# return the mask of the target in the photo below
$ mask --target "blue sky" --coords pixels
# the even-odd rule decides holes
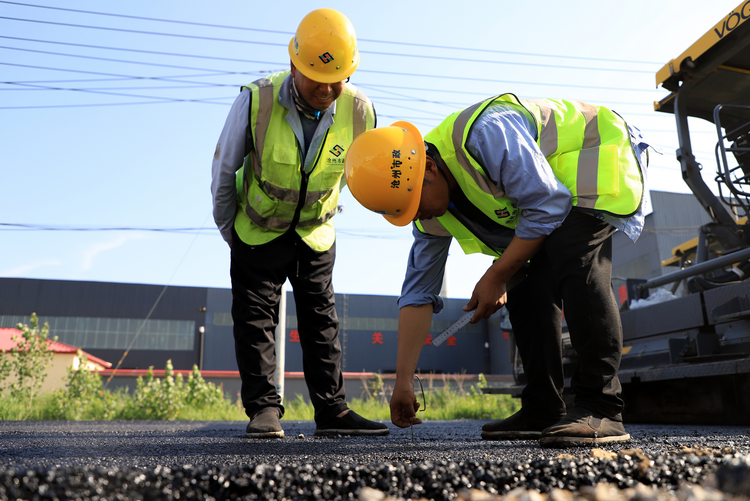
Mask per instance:
[[[0,276],[218,287],[229,287],[229,250],[214,227],[209,187],[211,158],[228,110],[241,85],[289,66],[287,45],[299,21],[313,8],[332,7],[348,15],[360,39],[361,63],[352,79],[375,103],[380,127],[401,119],[411,121],[425,134],[454,111],[497,93],[512,92],[521,97],[556,97],[582,100],[609,106],[639,128],[664,155],[653,155],[649,174],[653,190],[687,193],[674,153],[677,142],[673,116],[653,112],[653,102],[668,94],[655,86],[655,72],[686,49],[740,4],[735,1],[664,0],[539,2],[378,1],[313,3],[295,0],[271,3],[219,0],[215,2],[132,0],[128,2],[24,0],[0,5]],[[396,228],[360,207],[347,191],[341,198],[346,210],[335,218],[338,235],[334,287],[337,293],[398,295],[411,241],[410,228]],[[451,297],[468,297],[490,261],[484,256],[464,256],[456,246],[449,261],[449,290]],[[696,123],[696,156],[705,166],[707,184],[714,188],[713,134],[709,124]]]

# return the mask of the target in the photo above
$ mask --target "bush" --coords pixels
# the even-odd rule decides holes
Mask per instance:
[[[172,363],[168,360],[165,369],[165,375],[163,379],[155,378],[153,374],[153,366],[149,367],[145,381],[140,375],[136,381],[136,388],[131,400],[122,412],[124,419],[138,419],[171,420],[176,419],[185,403],[186,394],[183,387],[183,377],[179,373],[175,379]]]
[[[97,370],[88,370],[88,356],[79,349],[76,356],[77,362],[73,364],[79,368],[68,367],[66,381],[64,389],[54,391],[55,398],[51,406],[55,419],[70,420],[108,420],[114,417],[118,408],[122,407],[122,398],[113,393],[104,391],[101,378]]]
[[[186,388],[186,404],[190,406],[196,407],[201,409],[208,408],[222,404],[225,400],[223,389],[211,383],[206,382],[203,378],[196,364],[194,365],[191,373],[188,377]]]
[[[179,374],[175,376],[171,360],[166,363],[164,379],[155,378],[151,366],[145,378],[139,377],[136,381],[136,388],[131,394],[124,388],[113,391],[104,390],[99,372],[87,370],[88,359],[79,349],[77,369],[69,368],[64,388],[29,400],[27,394],[0,399],[0,420],[176,420],[216,420],[247,421],[240,399],[233,403],[224,393],[222,387],[204,380],[197,366],[193,366],[191,374],[185,379]],[[485,377],[481,374],[479,383],[466,389],[458,377],[454,385],[449,376],[444,376],[443,387],[438,389],[431,386],[424,388],[425,410],[417,415],[422,419],[502,419],[514,413],[520,406],[519,402],[507,395],[489,395],[482,393],[481,388],[488,386]],[[349,399],[348,404],[351,409],[369,419],[390,421],[389,401],[393,389],[379,376],[366,384],[363,398]],[[300,394],[292,400],[284,400],[285,411],[284,420],[314,420],[314,408]],[[422,393],[417,389],[417,398],[422,401]]]
[[[225,396],[222,388],[204,380],[197,366],[193,366],[192,371],[186,382],[181,374],[175,376],[171,360],[168,360],[165,369],[165,375],[163,379],[154,378],[153,367],[150,367],[145,380],[141,377],[137,378],[135,391],[129,401],[115,417],[115,419],[138,419],[173,420],[178,418],[199,420],[204,419],[244,419],[244,411],[240,405],[234,404]]]
[[[5,358],[6,353],[3,349],[3,359],[0,365],[0,388],[9,393],[11,398],[23,403],[30,414],[36,396],[39,392],[46,377],[47,366],[51,364],[54,353],[50,348],[48,340],[49,326],[47,322],[39,329],[37,314],[33,312],[30,317],[30,325],[18,323],[17,328],[22,331],[20,336],[13,335],[11,339],[17,343],[10,351],[10,359]],[[57,341],[56,336],[52,341]],[[10,381],[6,384],[6,379]]]

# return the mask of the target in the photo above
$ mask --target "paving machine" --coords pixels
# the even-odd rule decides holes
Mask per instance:
[[[677,270],[649,280],[627,279],[628,300],[621,310],[624,338],[624,347],[620,375],[626,407],[623,416],[626,422],[702,424],[750,424],[750,263],[750,228],[747,217],[750,212],[750,0],[744,0],[741,4],[682,54],[657,72],[655,81],[670,93],[654,105],[657,112],[674,114],[680,146],[676,153],[684,180],[710,216],[712,221],[700,228],[697,237],[674,249],[673,257],[663,262],[662,266],[675,266]],[[715,124],[718,197],[709,189],[701,175],[701,167],[693,153],[688,117],[696,117]],[[486,393],[508,393],[519,395],[524,381],[523,368],[516,359],[515,370],[516,387],[487,389]],[[649,302],[658,288],[666,287],[677,293],[679,284],[680,297],[661,302]],[[567,346],[563,354],[567,378],[577,364],[575,351]],[[629,306],[648,304],[638,309]]]
[[[647,297],[657,288],[667,285],[674,293],[682,282],[682,297],[622,312],[624,347],[620,374],[626,406],[624,418],[631,422],[726,424],[750,424],[750,279],[750,226],[747,221],[750,210],[750,20],[750,0],[744,1],[677,58],[672,60],[656,73],[656,84],[669,91],[669,95],[654,104],[656,112],[672,113],[676,121],[679,147],[676,153],[684,180],[712,220],[700,228],[697,237],[674,249],[674,256],[661,264],[680,269],[649,280],[627,280],[628,304]],[[701,175],[701,167],[693,153],[688,117],[696,117],[714,124],[717,136],[715,149],[718,196],[709,189]]]

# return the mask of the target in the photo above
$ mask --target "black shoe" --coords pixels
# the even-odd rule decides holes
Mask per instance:
[[[275,407],[266,407],[253,416],[247,426],[246,431],[248,438],[284,438],[284,433],[279,418],[279,409]]]
[[[537,418],[525,415],[522,409],[506,419],[492,422],[483,425],[481,435],[484,440],[516,440],[539,439],[544,429],[558,422],[560,418],[547,419]]]
[[[316,436],[349,435],[380,436],[389,434],[389,428],[384,424],[368,420],[360,416],[350,409],[349,412],[341,417],[335,417],[324,423],[318,424],[314,433]]]
[[[622,422],[613,420],[583,408],[574,407],[561,421],[543,431],[540,440],[541,447],[565,447],[582,446],[605,443],[617,443],[629,441],[631,437],[626,431]]]

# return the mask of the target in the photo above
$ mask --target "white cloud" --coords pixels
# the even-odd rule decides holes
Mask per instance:
[[[100,242],[93,245],[84,251],[83,255],[82,270],[86,271],[92,268],[94,259],[103,252],[112,250],[120,247],[130,241],[144,238],[144,234],[133,234],[123,235],[107,242]]]
[[[15,268],[2,272],[0,272],[0,276],[5,277],[11,277],[23,275],[30,271],[46,266],[57,266],[63,263],[58,260],[46,260],[19,266]]]

